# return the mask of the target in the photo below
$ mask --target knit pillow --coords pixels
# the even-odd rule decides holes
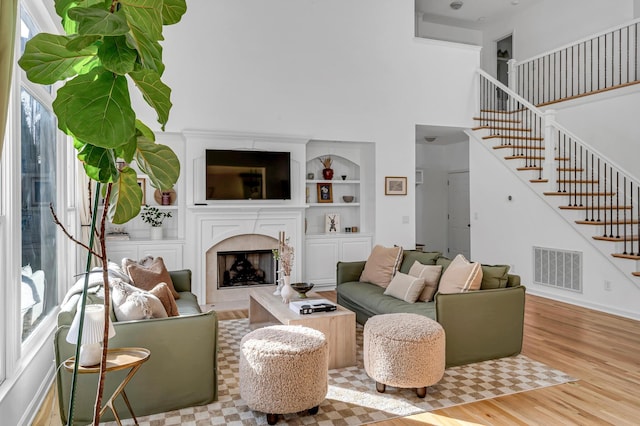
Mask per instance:
[[[402,247],[398,247],[386,248],[377,244],[373,249],[365,264],[364,269],[360,277],[359,281],[364,282],[369,282],[380,286],[386,288],[395,274],[403,257],[403,251]]]
[[[458,254],[445,270],[442,275],[438,288],[439,292],[444,294],[449,293],[457,293],[480,289],[480,285],[482,280],[482,271],[481,264],[476,262],[472,263],[467,260],[462,254]]]
[[[438,288],[438,284],[442,273],[442,265],[424,265],[415,260],[410,269],[408,275],[424,279],[425,283],[424,288],[418,298],[418,300],[425,302],[432,301],[435,294]]]
[[[385,290],[383,294],[392,296],[410,303],[415,303],[422,291],[425,285],[425,279],[415,277],[399,272],[397,272]]]
[[[128,272],[134,286],[148,291],[155,287],[158,284],[162,282],[166,283],[174,298],[176,299],[180,298],[173,285],[173,283],[170,275],[164,264],[162,257],[157,257],[146,267],[136,264],[132,264],[128,265],[127,272]]]
[[[118,321],[127,321],[154,318],[167,318],[167,313],[161,301],[155,296],[147,292],[142,291],[133,286],[127,284],[122,281],[118,280],[113,284],[111,297],[114,313]]]

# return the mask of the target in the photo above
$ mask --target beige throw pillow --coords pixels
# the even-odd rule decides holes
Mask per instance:
[[[178,300],[179,296],[175,289],[170,275],[164,264],[162,257],[156,257],[152,263],[145,267],[137,264],[132,264],[128,265],[127,271],[131,279],[134,286],[144,290],[148,291],[155,287],[158,284],[163,282],[166,283],[174,298]]]
[[[435,294],[438,288],[438,284],[442,273],[442,265],[424,265],[415,260],[408,273],[411,276],[421,278],[425,280],[425,286],[418,298],[418,300],[425,302],[432,301]]]
[[[383,294],[392,296],[410,303],[415,303],[422,291],[425,285],[425,280],[422,278],[415,277],[399,272],[398,271],[389,284]]]
[[[443,273],[438,288],[439,293],[457,293],[480,289],[480,285],[482,280],[482,271],[481,264],[476,262],[472,263],[467,260],[462,254],[458,254],[453,260]]]
[[[118,280],[113,284],[111,297],[114,313],[118,321],[127,321],[154,318],[167,318],[167,313],[161,301],[155,296],[149,293],[127,284],[122,281]]]
[[[157,297],[161,302],[165,309],[168,316],[171,317],[175,316],[179,316],[178,308],[174,298],[167,284],[163,282],[157,285],[148,292]]]
[[[397,247],[387,248],[376,244],[365,264],[364,269],[360,277],[359,281],[372,283],[380,286],[384,288],[388,286],[397,270],[403,257],[403,251],[402,247]]]

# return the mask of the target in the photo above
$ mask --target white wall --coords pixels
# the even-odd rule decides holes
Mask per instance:
[[[496,69],[496,41],[513,32],[513,57],[520,61],[556,48],[590,35],[634,19],[634,0],[617,0],[613,2],[606,0],[543,0],[532,5],[510,19],[502,20],[494,23],[488,22],[483,31],[483,43],[482,68],[494,76]]]
[[[526,184],[522,181],[497,158],[493,150],[489,151],[479,143],[470,143],[471,205],[471,246],[474,259],[486,263],[510,264],[514,273],[519,274],[528,292],[640,320],[637,301],[640,296],[640,287],[631,275],[624,274],[615,267],[580,234],[570,227],[558,210],[550,207]],[[532,246],[579,251],[583,253],[583,294],[533,284]],[[604,291],[604,279],[612,282],[612,291]],[[509,195],[513,197],[512,201],[507,200]]]
[[[483,36],[482,31],[448,25],[430,21],[428,17],[424,19],[422,14],[416,14],[416,33],[417,37],[420,37],[468,44],[481,46],[483,42]]]
[[[469,144],[468,140],[444,145],[435,145],[417,144],[416,149],[416,167],[424,170],[424,184],[416,186],[416,242],[425,244],[425,250],[435,250],[446,254],[448,246],[448,189],[447,185],[448,173],[456,171],[465,171],[469,169]]]
[[[415,241],[414,181],[413,168],[415,161],[414,133],[415,123],[427,120],[438,125],[470,126],[476,103],[473,74],[479,63],[478,48],[414,38],[414,3],[409,0],[325,0],[321,2],[313,0],[240,0],[210,1],[189,1],[189,8],[182,22],[165,30],[164,55],[167,66],[164,79],[172,89],[173,108],[167,130],[178,131],[185,129],[220,130],[307,136],[311,139],[366,141],[376,143],[376,232],[376,243],[412,246]],[[405,197],[384,197],[384,176],[404,176],[409,176],[409,194]],[[142,120],[152,125],[156,116],[150,111]],[[402,216],[409,215],[410,223],[402,224]]]
[[[640,145],[639,141],[640,131],[640,121],[637,113],[640,102],[640,87],[630,87],[587,97],[579,100],[563,102],[549,107],[556,111],[556,120],[570,131],[625,170],[640,181]]]

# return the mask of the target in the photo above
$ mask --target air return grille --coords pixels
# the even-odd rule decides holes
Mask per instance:
[[[534,283],[577,292],[582,292],[582,253],[580,252],[555,249],[538,247],[533,246],[534,276]]]

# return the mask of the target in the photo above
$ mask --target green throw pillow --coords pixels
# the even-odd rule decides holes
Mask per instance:
[[[404,252],[404,258],[399,271],[407,275],[413,265],[415,260],[424,265],[435,265],[437,259],[442,253],[436,251],[434,252],[425,252],[413,250],[408,250]]]
[[[480,288],[481,290],[490,289],[507,288],[508,277],[507,277],[510,266],[508,265],[482,265],[483,277]]]
[[[436,259],[436,265],[441,265],[443,268],[443,272],[446,270],[452,261],[451,259],[441,256]]]

